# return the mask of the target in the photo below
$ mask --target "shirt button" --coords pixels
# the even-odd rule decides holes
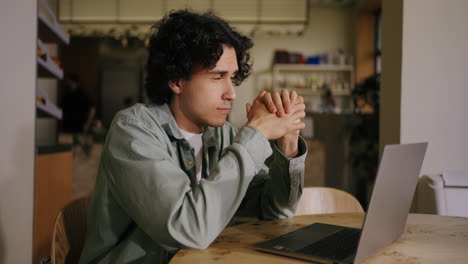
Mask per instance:
[[[295,162],[294,164],[293,162],[291,165],[290,163],[290,168],[294,169],[296,166]]]
[[[193,160],[188,160],[187,163],[190,168],[193,164]]]

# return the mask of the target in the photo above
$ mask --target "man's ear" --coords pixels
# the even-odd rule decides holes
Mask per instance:
[[[174,81],[169,81],[168,84],[170,88],[174,94],[180,94],[182,90],[181,88],[182,86],[182,81],[180,80],[176,80]]]

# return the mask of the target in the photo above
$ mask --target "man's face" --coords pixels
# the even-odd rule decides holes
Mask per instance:
[[[171,111],[179,127],[186,131],[194,133],[200,133],[205,126],[222,126],[226,120],[227,116],[231,109],[231,103],[236,97],[232,79],[238,69],[236,54],[235,49],[227,46],[223,46],[223,53],[213,69],[199,69],[194,72],[189,80],[181,80],[175,83],[171,83],[170,86],[174,93],[170,105]]]

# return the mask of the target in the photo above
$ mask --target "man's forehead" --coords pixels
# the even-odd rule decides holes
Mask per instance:
[[[217,69],[207,70],[206,72],[209,74],[224,74],[231,73],[235,73],[239,70],[236,68],[230,71],[228,70]]]
[[[213,67],[214,68],[206,68],[201,66],[195,67],[193,73],[197,73],[214,74],[224,74],[237,73],[238,69],[238,66],[236,62],[234,65],[220,65],[218,64]]]

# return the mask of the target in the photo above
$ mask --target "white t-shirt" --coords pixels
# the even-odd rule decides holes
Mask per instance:
[[[183,130],[181,130],[182,133],[184,137],[194,149],[195,155],[195,161],[196,175],[197,183],[201,180],[201,176],[203,160],[203,150],[202,133],[198,134],[187,132]]]

